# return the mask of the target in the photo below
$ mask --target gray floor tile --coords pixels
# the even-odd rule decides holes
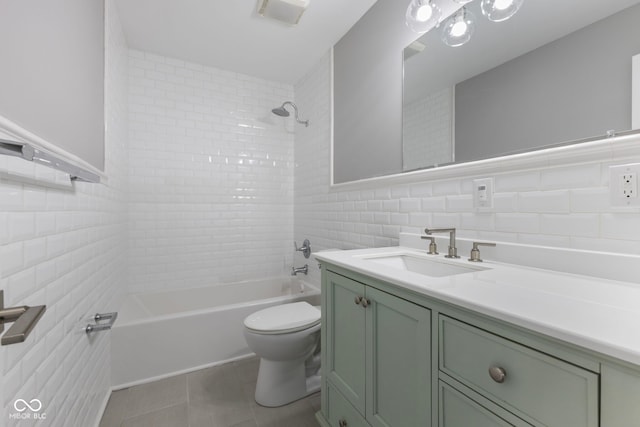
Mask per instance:
[[[128,397],[129,389],[126,389],[112,392],[102,418],[98,427],[120,427],[125,415],[129,400]]]
[[[271,427],[319,427],[314,415],[320,408],[320,397],[318,393],[279,408],[267,408],[259,405],[254,401],[255,386],[260,358],[255,357],[197,371],[112,393],[99,427]]]
[[[190,421],[193,427],[207,426],[226,427],[252,420],[253,415],[249,401],[245,397],[239,377],[233,365],[229,364],[206,369],[189,374],[187,379],[188,383]]]
[[[172,406],[148,413],[124,420],[121,426],[124,427],[189,427],[188,418],[188,413],[187,402]]]
[[[233,366],[236,371],[241,383],[243,384],[250,383],[255,383],[258,375],[259,365],[260,359],[257,357],[251,357],[253,358],[244,359],[233,363]]]
[[[187,402],[187,382],[186,375],[179,375],[150,383],[130,388],[128,396],[129,401],[126,411],[125,418],[129,418],[161,409]]]

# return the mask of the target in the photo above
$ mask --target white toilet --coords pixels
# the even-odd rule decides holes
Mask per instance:
[[[305,302],[296,302],[263,309],[248,316],[244,321],[244,335],[249,348],[261,358],[255,394],[255,401],[262,406],[273,407],[284,405],[304,397],[321,389],[319,372],[320,364],[320,324],[321,316],[320,307],[315,307]]]

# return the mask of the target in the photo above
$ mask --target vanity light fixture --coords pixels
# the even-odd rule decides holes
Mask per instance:
[[[493,22],[499,22],[504,21],[512,17],[520,8],[525,0],[481,0],[481,7],[483,15]]]
[[[447,45],[453,47],[462,46],[470,40],[475,28],[475,16],[463,6],[460,10],[450,17],[444,22],[441,37],[443,42]]]
[[[427,32],[438,24],[442,14],[440,7],[432,0],[411,0],[406,12],[406,25],[413,31],[419,33]]]
[[[475,0],[451,0],[455,3],[463,5],[460,9],[444,21],[441,38],[446,45],[453,47],[461,46],[469,41],[475,29],[475,16],[463,6]],[[436,4],[436,0],[411,0],[406,13],[406,25],[415,32],[423,33],[440,26],[439,20],[442,14],[440,7]],[[480,0],[482,13],[489,21],[500,22],[508,19],[518,12],[525,0]]]

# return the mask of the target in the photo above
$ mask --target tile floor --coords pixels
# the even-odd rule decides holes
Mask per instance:
[[[253,398],[258,369],[259,359],[255,357],[205,369],[114,392],[111,396],[99,427],[277,427],[319,427],[314,415],[320,408],[320,394],[316,393],[306,398],[279,408],[267,408],[257,405]]]

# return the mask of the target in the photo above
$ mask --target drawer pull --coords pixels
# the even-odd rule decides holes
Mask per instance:
[[[489,374],[494,381],[498,383],[503,383],[506,377],[506,371],[501,367],[500,367],[493,366],[489,368]]]
[[[339,427],[347,427],[348,425],[347,421],[344,419],[340,419],[339,422]]]
[[[370,300],[366,298],[362,298],[361,303],[364,308],[368,307],[371,303],[371,301]]]
[[[354,300],[355,304],[358,305],[362,302],[363,298],[364,297],[356,296]]]

